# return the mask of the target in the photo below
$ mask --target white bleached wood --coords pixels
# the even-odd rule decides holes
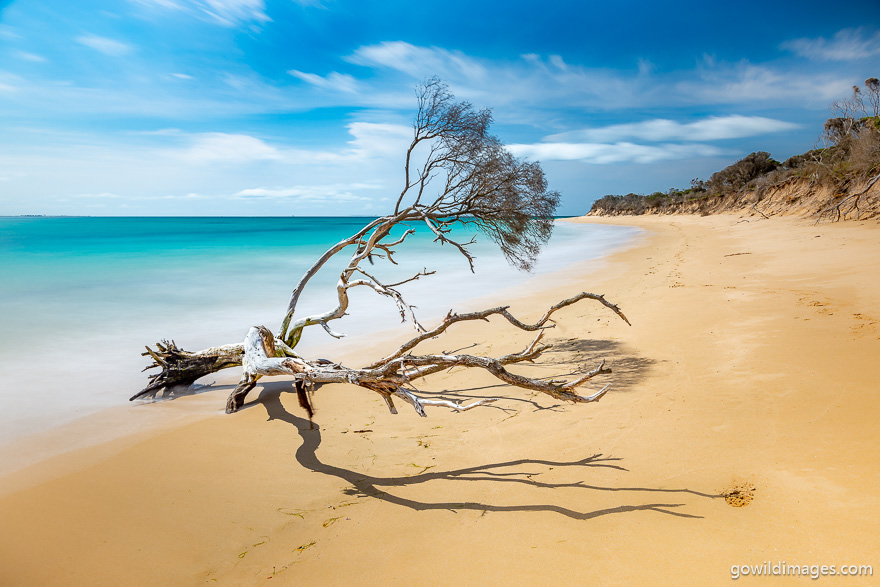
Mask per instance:
[[[603,360],[599,366],[572,381],[534,379],[510,372],[505,366],[536,359],[553,345],[539,344],[544,334],[542,327],[552,312],[547,312],[540,322],[531,325],[521,322],[504,309],[497,308],[467,315],[456,315],[454,321],[485,319],[487,315],[502,314],[513,324],[527,330],[539,330],[538,335],[521,351],[494,358],[481,357],[467,354],[448,354],[391,356],[367,367],[359,369],[324,360],[308,361],[296,356],[287,356],[279,350],[278,341],[264,325],[250,328],[243,344],[242,379],[228,399],[227,412],[233,412],[240,408],[247,394],[262,376],[289,375],[298,381],[310,384],[335,383],[349,383],[379,393],[385,400],[391,413],[398,413],[391,397],[396,396],[411,404],[419,415],[426,416],[425,406],[445,407],[458,411],[465,411],[497,401],[498,397],[482,399],[467,403],[422,398],[404,388],[414,381],[456,366],[484,369],[500,380],[514,386],[541,392],[557,399],[578,403],[596,402],[610,389],[607,385],[592,395],[582,396],[576,393],[576,389],[597,375],[610,373]],[[559,309],[583,299],[605,299],[594,294],[582,293],[553,307]],[[423,334],[415,338],[417,342],[406,348],[411,348],[425,338]],[[625,319],[617,306],[606,303]],[[446,320],[444,330],[453,320],[449,315]],[[291,350],[285,345],[283,350]]]

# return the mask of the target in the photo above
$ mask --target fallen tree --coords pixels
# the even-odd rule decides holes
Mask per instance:
[[[404,182],[392,213],[370,222],[350,237],[331,246],[305,273],[293,291],[277,335],[264,326],[251,327],[242,343],[230,344],[192,352],[181,349],[174,342],[162,341],[143,353],[154,361],[145,369],[160,368],[131,400],[164,394],[191,385],[201,377],[229,367],[242,366],[242,378],[227,400],[226,412],[236,412],[262,376],[291,375],[301,406],[312,416],[310,393],[313,384],[349,383],[380,394],[392,413],[397,413],[393,397],[411,404],[418,414],[426,417],[425,406],[441,406],[461,411],[496,401],[486,398],[465,404],[420,397],[412,382],[455,366],[484,369],[507,384],[548,394],[556,399],[574,402],[595,402],[607,392],[607,386],[589,395],[579,395],[576,389],[598,374],[611,373],[602,361],[596,368],[570,381],[533,379],[508,371],[507,366],[536,359],[552,345],[541,343],[545,329],[553,327],[552,314],[584,299],[598,301],[629,323],[620,309],[602,296],[584,292],[557,303],[532,325],[518,320],[505,306],[464,314],[449,313],[439,325],[429,330],[423,327],[399,288],[403,285],[435,273],[425,269],[400,282],[386,283],[364,267],[365,260],[372,265],[376,259],[395,264],[394,253],[415,232],[414,225],[424,226],[439,244],[454,247],[474,271],[474,258],[468,247],[475,241],[458,239],[452,232],[456,226],[470,227],[494,240],[509,263],[521,270],[531,270],[540,250],[550,237],[560,194],[549,190],[541,165],[514,158],[497,138],[489,134],[491,110],[475,110],[469,103],[456,101],[445,84],[434,78],[417,87],[418,110],[414,122],[414,137],[405,155]],[[323,359],[307,360],[294,351],[306,327],[320,326],[332,337],[344,337],[330,327],[330,322],[344,317],[349,307],[349,291],[358,287],[368,288],[396,303],[402,321],[410,321],[419,334],[388,355],[363,367],[354,368]],[[458,322],[484,320],[493,315],[504,317],[514,328],[538,333],[529,345],[519,352],[497,357],[452,353],[417,355],[412,352],[421,342],[436,337]],[[334,307],[322,313],[296,316],[297,301],[312,278],[333,258],[347,251],[352,253],[337,282]],[[402,233],[392,234],[397,228],[406,228]]]

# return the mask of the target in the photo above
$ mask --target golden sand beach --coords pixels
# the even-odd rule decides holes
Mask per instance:
[[[514,315],[536,320],[548,305],[581,291],[603,293],[627,313],[631,328],[599,304],[583,302],[559,312],[542,365],[514,367],[537,377],[584,372],[605,358],[614,372],[596,383],[613,388],[598,404],[568,405],[503,385],[485,373],[453,371],[425,384],[428,391],[448,391],[447,397],[501,397],[498,403],[459,414],[435,407],[426,420],[407,410],[391,416],[378,396],[351,386],[325,386],[315,394],[316,428],[311,429],[288,386],[278,379],[258,386],[244,411],[228,416],[220,413],[230,386],[194,396],[112,412],[128,422],[167,413],[168,423],[107,444],[58,455],[0,479],[0,585],[386,584],[714,584],[730,581],[732,565],[873,565],[874,578],[854,578],[850,584],[867,584],[880,574],[880,228],[875,221],[815,225],[808,220],[722,215],[575,219],[643,227],[647,236],[601,264],[584,265],[510,301]],[[468,352],[495,353],[520,350],[532,337],[496,320],[447,332],[429,348],[452,350],[483,342]],[[365,350],[368,360],[385,348]]]

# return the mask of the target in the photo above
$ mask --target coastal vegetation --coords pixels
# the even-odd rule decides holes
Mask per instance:
[[[780,162],[764,151],[754,152],[713,174],[707,180],[693,179],[688,189],[671,189],[646,195],[631,193],[624,195],[607,195],[594,202],[589,214],[600,215],[683,213],[710,213],[748,208],[764,216],[789,210],[815,215],[819,219],[865,218],[880,215],[880,197],[868,194],[880,177],[880,79],[871,77],[864,82],[864,89],[854,85],[851,98],[832,103],[833,117],[826,121],[817,147],[802,154],[792,156]]]
[[[426,416],[425,406],[444,406],[461,412],[496,400],[487,397],[465,404],[423,396],[412,382],[453,367],[482,368],[507,384],[547,394],[562,401],[595,402],[606,393],[608,386],[588,396],[579,396],[577,388],[599,374],[610,373],[603,360],[595,369],[569,380],[548,378],[534,379],[510,372],[507,366],[537,360],[551,345],[541,343],[545,330],[554,326],[551,316],[566,307],[586,299],[597,301],[628,322],[621,310],[600,295],[583,292],[553,305],[533,325],[520,321],[503,306],[464,314],[449,313],[437,327],[423,328],[412,305],[404,297],[400,286],[435,274],[427,269],[393,284],[382,278],[375,260],[396,265],[394,255],[419,226],[431,233],[436,244],[450,246],[464,257],[473,272],[476,266],[468,242],[454,235],[453,228],[462,226],[480,232],[497,244],[507,261],[519,270],[529,270],[551,234],[559,193],[549,190],[541,165],[515,158],[489,130],[492,119],[491,110],[476,110],[469,102],[457,101],[443,82],[433,77],[417,88],[417,111],[413,125],[413,138],[404,158],[402,188],[389,214],[368,222],[351,236],[332,246],[312,264],[296,285],[276,333],[261,325],[251,327],[243,341],[193,352],[178,348],[174,342],[162,341],[143,353],[154,360],[148,368],[161,369],[133,399],[174,393],[206,375],[229,367],[242,366],[242,378],[227,400],[226,412],[236,412],[262,376],[291,375],[300,403],[311,419],[313,412],[311,392],[316,384],[349,383],[379,394],[395,414],[394,397],[409,403],[419,415]],[[305,328],[319,326],[335,339],[344,336],[329,325],[347,315],[350,308],[349,292],[356,287],[368,288],[394,302],[402,321],[411,321],[418,335],[379,359],[356,369],[330,360],[302,358],[295,349]],[[495,357],[448,352],[414,355],[418,344],[437,337],[458,322],[487,320],[491,316],[500,316],[516,328],[537,334],[522,351]],[[329,293],[326,312],[301,315],[297,310],[301,293],[330,260],[346,254],[351,255],[339,275],[335,291]]]

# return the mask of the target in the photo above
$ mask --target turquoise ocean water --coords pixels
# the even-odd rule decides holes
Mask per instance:
[[[187,350],[240,341],[250,325],[264,324],[276,332],[292,289],[308,266],[332,244],[351,235],[369,220],[362,218],[101,218],[0,217],[0,385],[0,444],[122,403],[145,384],[143,346],[170,337]],[[424,230],[411,237],[396,256],[400,268],[377,259],[373,274],[392,282],[425,268],[438,273],[401,288],[408,301],[419,306],[419,316],[427,327],[452,307],[459,311],[482,309],[465,304],[467,300],[527,282],[577,262],[596,259],[634,238],[637,228],[559,223],[533,274],[523,274],[507,266],[493,244],[480,235],[472,249],[476,257],[476,274],[471,274],[464,259],[449,246],[439,246]],[[351,315],[331,325],[356,340],[371,328],[402,328],[393,303],[367,290],[352,296]],[[325,268],[308,287],[298,307],[303,312],[324,311],[334,305],[339,263]],[[334,341],[316,327],[303,338],[301,352],[325,350]]]

